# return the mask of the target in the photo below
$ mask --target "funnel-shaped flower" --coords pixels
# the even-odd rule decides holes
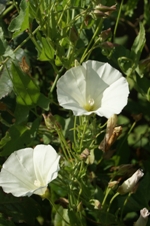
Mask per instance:
[[[144,175],[143,170],[142,172],[139,168],[131,177],[126,180],[125,180],[121,186],[119,186],[118,191],[120,194],[125,194],[131,192],[133,192],[138,183],[138,182]]]
[[[140,210],[140,216],[136,222],[135,221],[134,226],[146,226],[148,219],[149,214],[150,216],[150,212],[145,208],[144,208]]]
[[[30,148],[21,149],[12,153],[3,165],[0,174],[0,185],[6,193],[12,193],[15,197],[24,196],[30,196],[33,194],[41,195],[45,194],[46,189],[48,184],[57,177],[58,172],[59,168],[59,161],[60,157],[57,153],[52,146],[40,144],[35,147],[34,149]]]
[[[127,81],[120,72],[107,63],[105,63],[94,61],[88,61],[79,66],[70,69],[58,80],[57,85],[57,93],[59,104],[66,109],[69,109],[73,111],[74,115],[78,116],[81,115],[90,115],[92,112],[100,116],[104,116],[109,119],[113,114],[119,114],[123,108],[127,103],[128,93],[129,95],[129,90]]]

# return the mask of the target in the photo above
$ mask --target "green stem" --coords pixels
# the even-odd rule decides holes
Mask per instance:
[[[81,58],[80,63],[82,63],[87,56],[87,52],[88,52],[91,45],[99,31],[102,25],[103,19],[101,19],[98,26],[97,27],[93,35],[93,36],[90,41],[83,54]]]
[[[124,202],[123,206],[121,210],[121,216],[120,216],[122,220],[122,218],[125,206],[127,203],[131,195],[131,194],[130,192]]]
[[[74,117],[74,122],[73,135],[75,146],[75,150],[78,146],[76,136],[76,132],[77,120],[77,116]]]
[[[119,194],[118,191],[111,199],[109,203],[108,210],[107,208],[107,212],[109,212],[111,205],[114,200]]]
[[[88,122],[86,115],[85,117],[83,116],[81,116],[81,119],[82,123],[80,122],[81,127],[83,124],[84,128],[83,126],[82,136],[80,133],[81,138],[79,147],[80,153],[82,151],[82,147],[85,133],[87,128]],[[84,121],[85,121],[85,122],[84,123]]]
[[[52,93],[54,89],[59,78],[61,73],[64,68],[63,66],[58,72],[58,74],[56,76],[54,81],[50,90],[50,93]]]
[[[47,199],[51,205],[55,210],[56,212],[66,224],[70,225],[69,222],[66,221],[63,216],[62,216],[58,210],[55,206],[53,202],[52,202],[50,198],[50,194],[47,195],[47,193],[44,197],[43,195],[42,197]]]
[[[13,0],[13,4],[16,8],[19,14],[20,9],[19,11],[18,3],[17,5],[15,0]]]
[[[132,125],[130,129],[124,138],[122,142],[118,148],[118,150],[121,150],[121,148],[123,145],[128,136],[131,132],[135,126],[136,124],[136,120]],[[119,151],[118,152],[119,154]]]
[[[71,152],[71,151],[62,133],[61,129],[57,127],[57,126],[56,124],[55,128],[59,137],[63,151],[64,154],[66,159],[70,162],[72,162],[71,159],[72,159]]]
[[[41,52],[41,48],[39,44],[37,42],[32,31],[29,29],[29,36],[31,40],[34,44],[39,52]]]
[[[102,208],[104,206],[107,198],[111,190],[111,188],[107,188],[104,198],[102,202]]]
[[[121,3],[118,14],[117,20],[115,26],[113,36],[113,40],[115,38],[117,29],[118,26],[121,13],[123,2],[125,0],[122,0]]]
[[[6,9],[5,10],[2,14],[1,17],[5,17],[7,14],[8,13],[14,8],[14,5],[13,4],[11,5]]]

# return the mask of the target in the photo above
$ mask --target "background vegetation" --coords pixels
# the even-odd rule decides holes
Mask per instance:
[[[73,125],[72,113],[61,108],[58,103],[56,93],[56,84],[59,77],[64,74],[66,70],[74,66],[76,60],[80,63],[90,59],[109,63],[122,72],[129,82],[130,92],[128,103],[118,118],[117,124],[122,127],[122,133],[112,147],[113,152],[105,156],[96,146],[91,155],[91,161],[88,165],[87,184],[81,178],[77,178],[80,185],[74,184],[76,194],[82,193],[80,202],[71,209],[68,216],[65,204],[60,201],[60,197],[67,198],[67,193],[64,187],[56,181],[50,186],[53,205],[49,205],[48,201],[36,196],[20,198],[15,198],[11,194],[7,195],[0,188],[0,225],[8,226],[21,225],[48,225],[63,226],[68,225],[60,218],[70,218],[70,225],[131,225],[138,219],[139,211],[144,207],[149,208],[150,195],[149,191],[150,185],[150,106],[150,20],[150,5],[148,0],[119,1],[107,0],[100,1],[80,0],[30,0],[14,1],[1,0],[0,5],[0,122],[0,160],[1,166],[10,154],[16,150],[26,147],[32,147],[40,143],[51,144],[58,152],[62,154],[61,141],[55,127],[55,122],[59,123],[67,143],[71,146],[73,141],[72,131]],[[137,168],[142,168],[145,174],[136,192],[128,200],[128,195],[116,197],[111,206],[109,213],[99,209],[91,211],[88,200],[97,200],[101,203],[106,194],[107,183],[113,178],[121,183],[135,172]],[[70,183],[66,178],[74,172],[65,166],[61,174],[66,183]],[[50,112],[54,117],[49,127],[46,127],[42,114],[48,115]],[[105,118],[96,117],[97,124],[102,126],[107,122]],[[104,138],[105,126],[103,132],[96,140],[97,144]],[[108,196],[108,203],[115,193],[113,189]],[[78,212],[84,218],[83,222],[78,221]],[[85,142],[89,135],[91,131],[87,131]],[[98,126],[96,133],[100,130]],[[98,9],[96,7],[101,4]]]

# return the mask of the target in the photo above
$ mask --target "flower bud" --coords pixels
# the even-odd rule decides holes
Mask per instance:
[[[115,189],[119,182],[117,181],[110,181],[108,184],[108,188],[110,188]]]
[[[138,169],[132,176],[125,181],[124,181],[122,185],[120,186],[119,187],[117,191],[122,195],[130,192],[134,192],[134,190],[136,187],[138,183],[138,182],[144,175],[143,171],[140,169]]]
[[[94,209],[101,209],[101,202],[100,204],[99,200],[95,199],[91,199],[90,202],[93,207],[94,205]]]
[[[82,160],[86,160],[90,154],[90,153],[89,149],[86,148],[80,155],[80,159]]]
[[[109,16],[112,12],[116,10],[116,4],[110,7],[102,5],[103,4],[100,4],[96,6],[94,10],[94,13],[96,16],[105,17]]]
[[[140,210],[140,216],[136,222],[135,221],[134,226],[146,226],[148,219],[149,214],[150,216],[150,212],[145,208],[144,208]]]
[[[108,151],[112,145],[120,135],[122,131],[122,127],[121,126],[115,127],[116,125],[117,120],[117,116],[115,115],[114,115],[108,119],[107,124],[106,133],[104,138],[100,144],[99,146],[99,150],[100,148],[104,153]]]
[[[108,29],[103,31],[102,31],[99,36],[100,41],[103,42],[109,39],[112,35],[111,28]]]
[[[46,116],[47,115],[43,114],[42,115],[44,119],[45,124],[47,128],[47,129],[52,130],[56,127],[59,128],[61,128],[61,126],[57,121],[54,116],[50,113]]]
[[[115,11],[116,9],[116,4],[111,6],[111,7],[106,6],[101,4],[98,5],[94,8],[97,9],[101,11],[106,13],[111,11]]]

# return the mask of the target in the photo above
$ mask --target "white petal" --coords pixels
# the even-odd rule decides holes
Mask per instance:
[[[108,85],[106,86],[109,86],[117,80],[122,77],[122,75],[117,69],[113,68],[110,64],[97,61],[92,61],[90,60],[88,61],[84,63],[83,62],[83,67],[85,67],[85,68],[89,74],[91,74],[91,75],[93,79],[94,74],[92,73],[90,73],[90,71],[94,72],[95,70],[95,72],[99,77],[100,78]]]
[[[31,148],[26,148],[13,152],[9,157],[3,165],[0,175],[0,186],[2,186],[4,191],[7,193],[11,193],[15,196],[19,196],[30,195],[36,188],[33,183],[34,179],[35,181],[35,176],[33,168],[33,161],[32,163],[33,157],[33,149]]]
[[[121,194],[125,194],[129,192],[132,192],[134,188],[140,179],[140,178],[144,176],[144,174],[139,168],[131,177],[124,181],[122,185],[120,187],[119,185],[118,192]]]
[[[86,73],[83,67],[82,66],[78,66],[69,70],[58,80],[57,85],[57,94],[60,105],[67,109],[69,109],[73,106],[78,108],[78,107],[83,105],[85,101],[85,95],[86,97],[85,88],[86,85],[85,80],[85,75]]]
[[[56,178],[58,173],[59,167],[59,161],[60,157],[53,148],[49,145],[37,145],[34,149],[30,148],[21,149],[12,153],[3,165],[2,169],[0,173],[0,185],[6,193],[11,193],[15,196],[19,197],[20,196],[29,196],[33,194],[43,195],[47,188],[48,183]]]
[[[148,216],[150,215],[149,211],[145,208],[144,208],[140,210],[140,216],[136,222],[135,221],[134,226],[146,226],[148,220]]]
[[[104,116],[108,118],[115,114],[120,113],[123,108],[127,103],[128,93],[129,95],[129,89],[128,84],[125,78],[123,78],[122,74],[117,70],[107,63],[105,63],[94,61],[87,61],[81,66],[75,67],[69,70],[58,80],[57,85],[57,93],[59,104],[66,109],[69,109],[73,111],[74,115],[88,115],[92,113],[96,113],[100,116]]]
[[[40,144],[42,145],[37,145],[34,150],[33,160],[34,168],[37,180],[40,182],[41,182],[41,186],[46,186],[46,185],[57,177],[57,175],[59,168],[59,161],[60,157],[55,150],[51,145],[46,145]]]
[[[104,91],[103,96],[101,102],[101,108],[96,111],[97,114],[101,116],[106,116],[104,117],[109,118],[114,114],[119,114],[123,108],[127,103],[127,97],[129,93],[128,85],[125,79],[125,78],[121,77],[123,78],[121,78],[115,82]]]
[[[83,62],[83,67],[85,67],[86,71],[86,97],[88,98],[89,96],[94,99],[95,102],[97,102],[96,99],[98,96],[100,100],[101,100],[103,92],[109,86],[105,81],[101,79],[101,74],[98,73],[100,67],[102,70],[102,65],[104,65],[100,62],[94,61],[88,61],[84,63]],[[100,103],[97,104],[100,106]],[[101,72],[102,74],[102,71]]]

